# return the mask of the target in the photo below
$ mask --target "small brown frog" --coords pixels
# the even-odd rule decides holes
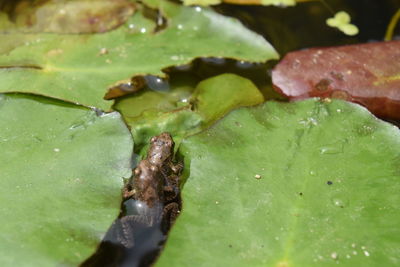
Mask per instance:
[[[169,133],[163,133],[158,136],[151,138],[147,157],[141,161],[133,171],[133,176],[125,186],[123,192],[124,201],[123,205],[126,212],[125,216],[121,215],[113,224],[108,231],[96,253],[84,262],[81,266],[150,266],[157,256],[159,251],[166,239],[166,235],[171,226],[174,222],[181,209],[181,204],[179,184],[179,178],[182,168],[182,163],[173,164],[174,143]],[[111,250],[113,257],[109,257]],[[104,263],[112,262],[108,265]]]
[[[140,162],[134,172],[134,176],[125,187],[123,194],[125,199],[132,198],[147,204],[149,208],[161,205],[163,206],[163,212],[159,216],[163,222],[163,229],[169,229],[179,213],[181,207],[180,202],[179,178],[182,168],[182,163],[173,164],[174,143],[169,133],[163,133],[158,136],[152,137],[150,141],[150,146],[148,152],[147,157]]]

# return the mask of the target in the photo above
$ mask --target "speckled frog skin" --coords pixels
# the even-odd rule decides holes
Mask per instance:
[[[167,213],[174,212],[179,212],[180,205],[179,192],[179,176],[182,169],[182,163],[174,164],[173,161],[174,143],[170,134],[168,133],[163,133],[158,136],[151,138],[147,157],[140,162],[134,171],[134,176],[125,187],[124,192],[124,198],[127,199],[131,198],[144,203],[151,209],[156,207],[163,206],[163,214],[167,215]]]

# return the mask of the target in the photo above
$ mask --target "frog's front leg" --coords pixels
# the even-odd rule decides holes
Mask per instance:
[[[172,171],[175,175],[180,176],[183,169],[183,163],[181,162],[179,162],[175,164],[173,163],[170,164],[170,167]]]
[[[164,187],[163,188],[165,205],[171,202],[177,202],[178,199],[180,194],[180,180],[178,176],[174,175],[169,175],[171,176],[165,177]]]
[[[135,195],[135,191],[133,185],[133,181],[132,183],[133,178],[129,178],[131,179],[126,183],[125,184],[122,191],[123,199],[126,200],[134,196]]]
[[[173,202],[166,205],[163,210],[162,227],[162,231],[166,234],[171,227],[174,223],[177,217],[179,216],[180,212],[180,207],[178,203],[174,202]]]

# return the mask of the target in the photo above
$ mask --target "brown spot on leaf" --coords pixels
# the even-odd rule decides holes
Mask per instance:
[[[335,79],[335,80],[342,81],[344,80],[344,78],[343,74],[339,72],[331,71],[330,73],[331,77]]]
[[[332,82],[330,79],[321,79],[315,86],[316,90],[320,91],[324,91],[328,90],[329,86]]]
[[[350,98],[348,93],[344,91],[338,90],[337,91],[333,91],[330,96],[332,98],[344,100],[349,100]]]

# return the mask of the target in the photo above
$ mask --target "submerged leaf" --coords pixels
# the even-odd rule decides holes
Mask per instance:
[[[186,171],[190,174],[182,190],[183,210],[171,232],[165,248],[156,266],[335,266],[397,266],[400,262],[400,215],[400,166],[400,129],[375,118],[365,109],[357,105],[337,100],[321,102],[313,99],[291,103],[268,102],[255,108],[244,108],[234,111],[210,129],[183,141],[179,151],[185,158]]]
[[[75,266],[93,253],[108,228],[119,213],[121,197],[122,179],[131,176],[130,161],[133,146],[130,134],[117,112],[98,116],[95,111],[75,106],[52,102],[39,97],[7,96],[1,95],[0,102],[0,199],[2,206],[0,210],[0,240],[0,262],[2,266]]]
[[[264,97],[254,84],[249,80],[233,74],[223,74],[200,82],[193,93],[191,102],[195,105],[194,109],[204,118],[204,123],[207,125],[211,124],[222,117],[230,111],[238,107],[255,105],[264,102]]]
[[[168,21],[165,29],[155,33],[149,25],[149,20],[143,16],[145,10],[138,12],[133,16],[122,26],[115,30],[102,34],[7,34],[6,46],[2,49],[0,57],[0,92],[27,92],[39,94],[108,110],[113,103],[103,99],[108,87],[114,87],[116,82],[125,83],[133,76],[149,74],[161,76],[165,75],[162,71],[165,67],[187,64],[197,57],[225,57],[254,62],[261,62],[278,57],[277,53],[264,38],[248,30],[237,20],[220,15],[209,9],[194,8],[181,6],[167,1],[153,1],[160,12]],[[16,44],[12,46],[11,40],[15,40]]]
[[[207,127],[236,107],[256,105],[264,101],[263,95],[251,81],[234,74],[223,74],[203,81],[199,83],[191,94],[191,87],[180,87],[174,88],[168,93],[150,91],[138,93],[137,95],[124,99],[114,107],[121,112],[131,129],[134,139],[136,147],[139,148],[147,144],[151,137],[162,132],[168,132],[172,134],[175,141],[179,142],[184,136],[198,132]]]
[[[388,118],[400,119],[400,41],[393,41],[325,48],[316,48],[288,53],[272,72],[272,80],[275,87],[279,92],[291,99],[303,99],[309,97],[330,97],[343,99],[359,103],[365,106],[376,115]]]
[[[358,34],[359,31],[356,25],[350,23],[350,16],[347,12],[343,11],[338,11],[333,18],[327,18],[326,22],[328,26],[337,28],[341,31],[347,35],[351,35],[350,36]]]
[[[30,1],[24,0],[13,3],[6,3],[8,14],[4,13],[0,11],[0,33],[13,33],[17,32],[30,33],[85,33],[104,32],[115,28],[126,22],[126,20],[134,13],[134,6],[132,2],[128,0],[75,0],[69,1],[65,0],[53,1]]]

